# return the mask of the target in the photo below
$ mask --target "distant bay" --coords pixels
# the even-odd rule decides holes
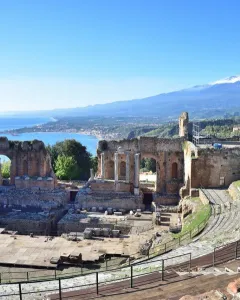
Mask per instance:
[[[25,133],[17,135],[5,134],[1,134],[1,136],[6,136],[9,140],[26,141],[31,141],[35,139],[43,141],[45,145],[52,145],[56,143],[57,142],[63,141],[66,139],[74,139],[80,142],[81,142],[82,145],[87,147],[87,152],[88,150],[91,154],[96,155],[96,150],[98,141],[96,137],[94,136],[79,134],[75,133],[55,132],[35,132],[31,133]]]
[[[6,136],[9,140],[26,141],[30,141],[35,139],[43,141],[45,145],[52,145],[58,142],[63,141],[66,139],[74,139],[82,143],[82,145],[87,147],[87,151],[96,156],[96,151],[98,140],[95,136],[80,134],[76,133],[56,132],[32,132],[30,133],[24,133],[15,135],[11,134],[0,133],[0,136]],[[4,117],[0,117],[0,131],[16,129],[25,127],[29,127],[48,122],[53,120],[46,118],[24,118]]]
[[[54,120],[51,118],[37,117],[33,118],[29,117],[27,118],[17,117],[11,116],[13,117],[4,116],[0,116],[0,131],[10,130],[22,128],[26,127],[30,127],[46,123],[52,121]]]

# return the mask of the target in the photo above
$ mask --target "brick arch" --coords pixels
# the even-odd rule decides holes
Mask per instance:
[[[142,159],[146,158],[150,158],[154,160],[155,160],[156,164],[156,175],[155,188],[155,192],[159,191],[160,189],[160,183],[161,185],[160,178],[160,168],[159,157],[151,153],[143,153],[145,152],[141,153],[140,158],[140,163]],[[139,181],[140,183],[140,180]]]
[[[12,157],[11,155],[7,155],[5,152],[0,150],[0,155],[5,156],[9,159],[11,163],[10,166],[10,183],[13,184],[11,183],[15,181],[14,180],[15,176],[13,167],[14,163],[12,161],[14,160],[10,157]],[[1,181],[0,186],[2,183]],[[2,178],[1,175],[0,177]]]

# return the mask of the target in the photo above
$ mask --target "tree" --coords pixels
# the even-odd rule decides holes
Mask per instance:
[[[59,178],[64,180],[68,179],[75,178],[78,171],[77,164],[74,158],[72,157],[61,155],[59,155],[56,161],[55,167],[56,169],[56,176]]]
[[[76,166],[76,171],[67,179],[73,179],[88,180],[90,176],[91,160],[91,155],[81,143],[73,139],[69,140],[66,140],[62,142],[58,142],[54,145],[52,146],[48,146],[47,148],[50,154],[53,168],[57,176],[57,161],[59,156],[73,157],[71,158],[74,159]]]
[[[145,162],[145,168],[154,173],[156,172],[156,160],[152,158],[147,158]]]
[[[140,169],[145,169],[145,166],[146,160],[144,157],[142,160],[141,158],[140,165]]]
[[[143,158],[140,163],[140,168],[143,172],[147,172],[152,171],[154,174],[156,171],[156,160],[152,158]]]
[[[3,163],[1,165],[2,177],[7,179],[10,178],[10,168],[11,162],[9,161],[3,161]]]

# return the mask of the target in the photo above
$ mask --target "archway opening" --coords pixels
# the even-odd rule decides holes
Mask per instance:
[[[156,160],[153,158],[147,158],[143,157],[141,160],[140,165],[140,185],[144,185],[145,184],[149,186],[149,187],[151,186],[155,191],[156,182],[157,178],[156,167]]]
[[[151,157],[142,157],[141,161],[140,162],[140,174],[139,178],[140,188],[143,193],[144,197],[143,199],[143,203],[145,206],[145,210],[151,210],[152,203],[153,199],[153,193],[155,193],[157,189],[157,164],[155,159]]]
[[[0,186],[7,186],[11,184],[11,161],[8,157],[4,155],[0,155]]]

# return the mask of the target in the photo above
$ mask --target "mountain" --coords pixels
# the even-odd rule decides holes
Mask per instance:
[[[233,76],[208,84],[169,93],[166,93],[141,99],[126,101],[121,101],[105,104],[89,106],[82,108],[71,109],[62,111],[56,110],[57,115],[66,114],[77,116],[88,115],[121,116],[157,116],[166,119],[176,118],[183,111],[188,111],[192,117],[200,118],[215,117],[221,116],[228,112],[240,112],[240,76]]]
[[[187,111],[191,114],[191,118],[206,118],[222,116],[227,113],[240,113],[240,76],[233,76],[211,83],[173,92],[160,94],[158,95],[145,98],[126,101],[121,101],[84,107],[65,109],[58,109],[50,111],[41,112],[41,116],[55,117],[72,116],[110,116],[114,117],[123,116],[136,116],[140,117],[145,116],[156,116],[166,120],[177,118],[182,111]]]

